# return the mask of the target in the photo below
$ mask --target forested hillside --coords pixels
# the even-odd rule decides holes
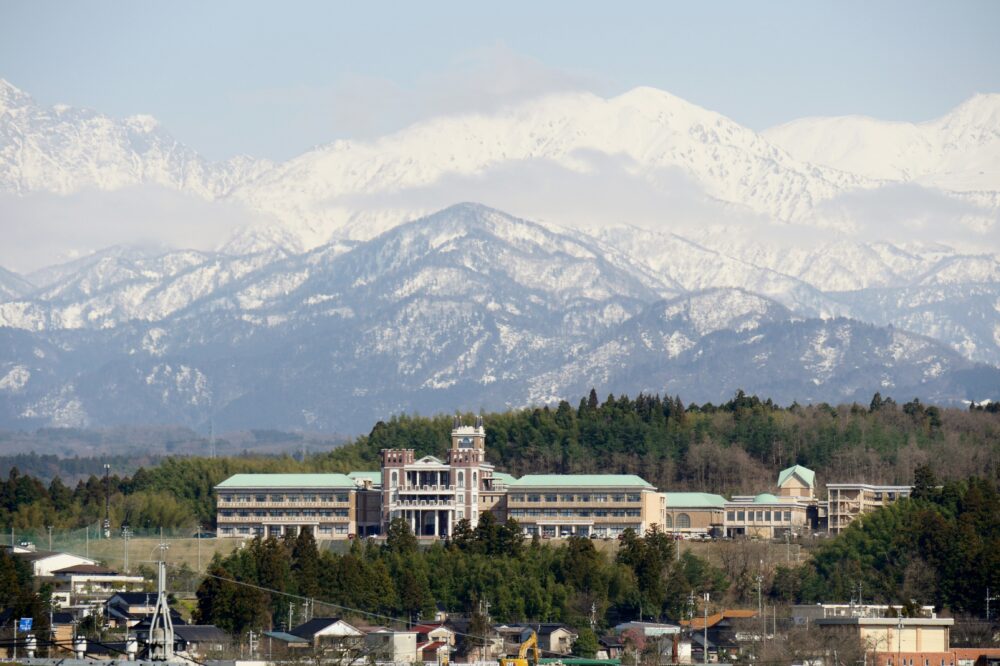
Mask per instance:
[[[528,472],[590,472],[637,473],[664,490],[700,490],[726,494],[759,492],[773,488],[778,470],[797,463],[816,470],[820,497],[823,483],[847,481],[912,484],[916,468],[927,463],[941,481],[981,478],[1000,479],[1000,415],[994,410],[943,409],[913,401],[900,405],[877,394],[868,405],[824,405],[779,407],[770,401],[739,393],[724,405],[684,405],[679,398],[609,396],[602,402],[593,391],[575,407],[563,401],[556,407],[532,408],[486,415],[487,457],[499,470],[519,475]],[[112,522],[152,527],[192,526],[214,520],[213,486],[236,472],[285,472],[377,470],[382,448],[415,448],[418,454],[445,454],[454,416],[401,416],[376,423],[370,433],[349,444],[299,460],[289,456],[171,457],[128,476],[112,476]],[[77,527],[103,518],[103,479],[93,476],[71,488],[57,478],[47,484],[11,468],[0,485],[0,522],[17,527]]]

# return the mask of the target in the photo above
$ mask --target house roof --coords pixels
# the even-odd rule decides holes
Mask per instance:
[[[155,592],[116,592],[109,599],[119,598],[130,606],[134,605],[151,606],[155,604],[157,596]]]
[[[510,474],[501,472],[496,472],[496,470],[493,474],[493,478],[500,480],[507,485],[514,483],[518,479],[516,477]]]
[[[721,612],[709,615],[707,619],[707,626],[710,628],[716,625],[726,619],[743,619],[755,617],[758,612],[748,609],[728,609]],[[705,617],[696,617],[689,620],[681,620],[680,624],[685,627],[689,626],[693,630],[704,629],[706,625]]]
[[[815,475],[814,471],[800,465],[795,465],[780,471],[778,479],[778,487],[782,486],[790,477],[794,475],[799,477],[809,488],[814,486]]]
[[[316,634],[329,627],[339,622],[343,622],[342,618],[332,617],[326,618],[314,618],[290,630],[291,634],[302,637],[312,639]],[[347,625],[355,629],[352,625]]]
[[[724,497],[716,494],[697,492],[666,492],[665,495],[667,509],[674,508],[714,508],[723,509],[726,501]]]
[[[276,631],[267,631],[263,632],[264,636],[280,641],[291,644],[301,644],[308,645],[310,640],[284,632]]]
[[[624,647],[623,641],[617,636],[610,635],[599,638],[599,643],[604,646],[610,648],[620,648]]]
[[[779,499],[775,495],[768,493],[761,493],[754,497],[753,502],[757,504],[769,504],[778,503]]]
[[[191,643],[214,642],[222,643],[227,642],[231,639],[228,634],[214,625],[179,625],[174,628],[174,633],[185,641]]]
[[[442,629],[454,633],[454,630],[444,625],[444,623],[429,623],[413,626],[410,630],[420,633],[426,633],[440,629]]]
[[[292,488],[354,488],[356,485],[353,479],[344,474],[334,473],[275,474],[263,474],[236,474],[219,483],[215,488],[224,489]]]
[[[118,575],[118,572],[100,565],[80,564],[52,571],[53,574],[93,574]]]
[[[549,474],[528,474],[510,483],[509,487],[516,489],[537,487],[541,487],[606,488],[614,488],[618,487],[627,488],[637,487],[642,488],[653,488],[653,486],[637,475],[597,474],[575,474],[571,475]]]
[[[443,641],[428,641],[428,642],[420,644],[417,647],[419,650],[424,651],[434,650],[435,651],[447,646],[447,643]]]

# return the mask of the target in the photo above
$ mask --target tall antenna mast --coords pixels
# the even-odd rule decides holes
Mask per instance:
[[[157,598],[150,624],[149,635],[149,659],[156,661],[166,661],[172,659],[174,655],[174,631],[167,601],[166,580],[166,564],[164,554],[169,545],[161,541],[159,545],[160,554],[158,562],[158,587]]]
[[[104,538],[109,539],[110,537],[110,464],[106,463],[104,465],[105,474],[106,498],[106,509],[103,529],[104,527]]]

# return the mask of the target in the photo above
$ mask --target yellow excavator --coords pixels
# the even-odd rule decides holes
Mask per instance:
[[[509,658],[505,657],[499,659],[499,666],[539,666],[540,662],[540,652],[536,633],[532,631],[529,637],[519,647],[518,656]],[[532,657],[528,657],[530,651]]]

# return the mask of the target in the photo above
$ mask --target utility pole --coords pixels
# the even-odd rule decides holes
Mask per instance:
[[[105,463],[104,465],[106,486],[106,510],[103,528],[104,528],[104,539],[110,539],[110,464]]]
[[[125,573],[129,573],[129,559],[128,544],[131,534],[131,530],[129,526],[126,525],[122,527],[122,533],[124,544],[124,556],[123,560]]]
[[[703,628],[704,632],[703,639],[703,664],[708,664],[708,609],[710,597],[709,592],[704,592],[704,624]]]
[[[48,534],[48,549],[51,553],[52,549],[52,532],[53,528],[52,524],[47,526]]]

